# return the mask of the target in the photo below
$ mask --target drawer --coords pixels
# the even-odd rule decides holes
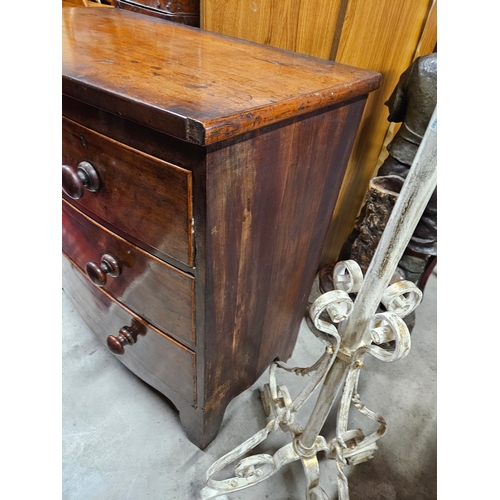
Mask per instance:
[[[173,398],[177,395],[192,406],[196,401],[195,353],[176,342],[124,307],[105,291],[96,287],[67,259],[63,257],[63,287],[67,292],[83,319],[105,346],[109,336],[118,337],[120,330],[125,327],[133,330],[138,338],[133,345],[125,345],[123,354],[116,356],[120,361],[138,376],[167,396]]]
[[[96,218],[109,228],[161,258],[169,256],[189,266],[193,267],[192,230],[192,176],[190,171],[150,156],[104,136],[63,117],[62,134],[62,162],[75,174],[80,163],[89,162],[95,170],[99,180],[99,186],[96,191],[83,190],[83,195],[75,200],[65,194],[66,199],[82,211]],[[70,181],[66,175],[65,185],[68,191],[75,195]]]
[[[101,226],[63,200],[62,241],[63,250],[85,273],[88,268],[86,264],[90,263],[90,272],[101,281],[102,288],[148,322],[189,346],[195,346],[194,295],[194,278],[152,256]],[[108,255],[115,259],[121,273],[115,277],[100,271],[103,255]]]

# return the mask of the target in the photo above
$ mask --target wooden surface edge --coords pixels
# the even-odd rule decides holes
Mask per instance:
[[[327,89],[307,95],[302,95],[275,105],[267,105],[261,108],[255,108],[247,112],[217,119],[204,124],[205,134],[203,145],[210,145],[263,127],[281,122],[289,118],[297,117],[366,95],[379,88],[382,78],[380,73],[370,72],[374,75],[363,80]]]
[[[243,113],[221,117],[213,120],[204,122],[156,108],[156,115],[162,118],[157,120],[148,119],[141,110],[136,108],[142,104],[132,99],[127,103],[126,97],[90,85],[67,76],[63,76],[62,88],[64,94],[71,98],[82,101],[84,96],[90,95],[88,88],[108,98],[104,100],[107,104],[105,110],[100,104],[100,99],[95,99],[91,104],[98,108],[121,117],[127,105],[128,118],[140,124],[190,143],[202,146],[212,145],[217,143],[266,126],[275,124],[290,118],[304,115],[369,93],[375,90],[381,85],[382,75],[373,71],[371,76],[364,79],[309,94],[298,96],[288,100],[258,108],[251,109]]]

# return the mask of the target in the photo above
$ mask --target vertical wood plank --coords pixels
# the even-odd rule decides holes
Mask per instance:
[[[330,218],[353,143],[353,136],[362,114],[365,98],[360,98],[348,105],[335,107],[324,113],[314,113],[301,120],[294,120],[285,126],[271,126],[248,139],[210,153],[207,158],[207,175],[206,286],[210,293],[206,295],[205,338],[205,408],[214,408],[247,387],[266,369],[276,356],[285,359],[291,354],[313,282]],[[211,362],[222,357],[226,360],[224,364]]]
[[[432,53],[437,43],[437,0],[433,0],[424,28],[423,32],[417,47],[414,57],[414,59],[418,57]]]
[[[437,44],[437,0],[432,0],[432,4],[429,11],[422,34],[417,46],[413,59],[414,60],[418,57],[432,53]],[[394,136],[398,131],[401,124],[397,123],[391,122],[388,129],[380,152],[375,170],[378,171],[378,170],[388,156],[387,146],[392,140]]]
[[[288,50],[324,58],[329,58],[340,8],[344,0],[321,0],[313,1],[282,0],[278,2],[271,0],[202,0],[201,7],[201,25],[204,29]]]
[[[418,42],[423,31],[432,0],[417,0],[410,2],[403,0],[380,0],[376,1],[356,0],[349,0],[338,49],[336,61],[380,72],[383,76],[382,86],[369,96],[366,108],[336,208],[331,222],[320,265],[324,265],[335,261],[345,240],[351,231],[364,199],[369,182],[375,173],[378,159],[389,125],[385,103],[399,80],[400,75],[412,62]]]
[[[300,3],[300,8],[298,14],[298,22],[297,39],[294,50],[303,53],[327,59],[330,58],[331,49],[334,39],[336,28],[342,26],[343,20],[342,6],[348,0],[319,0],[314,2],[308,1]]]

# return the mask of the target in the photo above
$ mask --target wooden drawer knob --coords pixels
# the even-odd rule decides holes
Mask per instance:
[[[100,266],[99,264],[92,262],[86,263],[86,271],[88,276],[93,283],[97,286],[101,287],[105,286],[106,282],[107,276],[116,277],[121,274],[121,270],[119,265],[116,259],[108,254],[102,255],[102,257]]]
[[[111,352],[118,355],[123,355],[125,346],[130,345],[134,345],[137,341],[138,335],[146,335],[146,327],[137,321],[134,321],[131,327],[125,326],[121,328],[117,336],[109,335],[107,338],[107,345]]]
[[[76,169],[67,165],[62,165],[62,189],[67,195],[73,199],[78,199],[82,197],[84,193],[84,188],[92,192],[98,191],[100,184],[98,174],[92,165],[86,161],[82,161]]]

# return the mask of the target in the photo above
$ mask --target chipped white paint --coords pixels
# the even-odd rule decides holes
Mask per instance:
[[[435,110],[409,173],[364,279],[355,261],[346,261],[338,264],[333,273],[334,291],[322,295],[309,307],[311,329],[327,346],[322,356],[309,368],[291,368],[279,361],[270,366],[270,382],[263,388],[262,399],[266,414],[273,417],[264,428],[217,461],[208,470],[206,476],[207,484],[201,492],[201,500],[208,500],[250,487],[271,477],[289,463],[300,459],[306,478],[305,500],[330,500],[319,486],[319,470],[317,454],[321,451],[336,464],[338,481],[338,499],[349,500],[348,482],[343,470],[346,465],[355,465],[372,459],[377,448],[376,442],[386,433],[386,424],[383,417],[369,409],[361,402],[358,392],[358,382],[365,354],[370,354],[383,362],[391,362],[406,357],[411,347],[410,335],[403,318],[417,307],[423,295],[411,282],[401,282],[388,286],[396,267],[436,185],[436,140],[437,122]],[[292,441],[271,455],[260,454],[242,458],[278,428],[291,434]],[[277,384],[276,373],[279,368],[300,375],[311,374],[310,381],[296,399],[292,400],[286,386]],[[366,437],[362,429],[348,429],[349,411],[353,407],[378,424],[377,429]],[[328,441],[319,434],[340,389],[342,393],[338,411],[335,436]],[[305,428],[295,422],[295,413],[322,382],[320,393]],[[238,459],[234,477],[224,480],[215,480],[213,476]],[[347,293],[358,293],[354,304]],[[378,312],[381,302],[388,309],[384,312]]]
[[[380,301],[388,311],[394,312],[403,319],[405,317],[416,309],[422,300],[422,291],[412,282],[407,280],[403,280],[392,284],[385,290]]]
[[[337,324],[347,319],[353,308],[353,301],[345,291],[341,290],[334,290],[324,294],[317,299],[310,308],[309,313],[315,327],[324,332],[333,335],[338,332],[333,323]],[[330,318],[331,323],[321,319],[320,317],[325,311]]]
[[[352,260],[338,262],[335,266],[333,272],[333,281],[335,289],[344,291],[350,293],[356,293],[360,290],[363,280],[362,270],[356,261]]]

